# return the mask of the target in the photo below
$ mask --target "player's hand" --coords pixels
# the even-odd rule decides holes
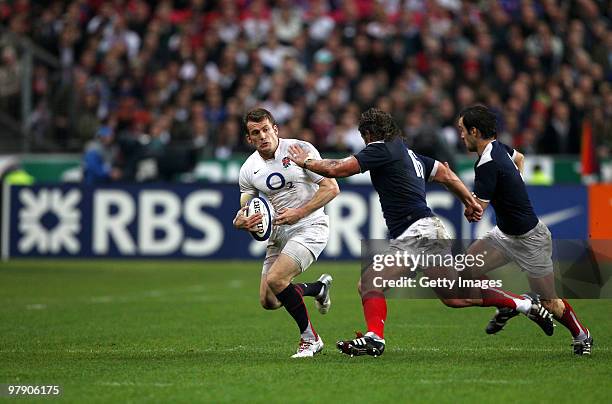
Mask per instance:
[[[275,219],[274,222],[275,225],[289,225],[294,224],[306,215],[302,208],[282,208],[278,210],[278,214]]]
[[[475,202],[466,207],[464,213],[464,215],[468,221],[469,222],[476,222],[482,219],[483,212],[483,208],[482,207],[479,203]]]
[[[311,158],[310,154],[301,147],[296,145],[291,145],[288,150],[289,152],[289,157],[294,163],[300,167],[304,168],[304,163],[306,159]]]
[[[249,206],[246,206],[239,209],[233,222],[235,228],[250,231],[256,231],[258,230],[256,226],[262,222],[262,213],[257,213],[248,217],[244,215]]]

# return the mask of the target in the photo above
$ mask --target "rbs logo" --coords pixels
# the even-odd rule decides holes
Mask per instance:
[[[101,189],[94,192],[93,201],[92,252],[96,255],[107,254],[110,249],[110,243],[113,242],[120,253],[124,255],[165,255],[179,252],[191,256],[204,256],[216,251],[221,245],[223,238],[223,228],[216,218],[201,210],[205,207],[217,207],[223,202],[220,192],[197,191],[190,194],[182,201],[174,192],[161,190],[144,190],[138,193],[138,201],[134,199],[130,193],[120,190],[107,190]],[[181,217],[184,223],[202,234],[199,238],[185,237]],[[129,227],[136,222],[136,237],[132,236]]]
[[[18,215],[11,215],[10,246],[11,255],[110,256],[180,256],[203,257],[216,253],[223,244],[224,230],[222,223],[210,212],[222,207],[223,194],[219,191],[195,189],[190,192],[132,187],[120,188],[94,188],[74,186],[48,187],[20,187],[12,200]]]

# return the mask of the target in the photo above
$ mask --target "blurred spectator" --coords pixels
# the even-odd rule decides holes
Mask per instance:
[[[292,5],[290,0],[278,1],[278,8],[275,8],[272,12],[272,20],[275,34],[279,41],[285,45],[290,45],[295,38],[301,35],[303,27],[303,21],[300,10]]]
[[[20,99],[19,95],[21,78],[20,67],[18,63],[15,49],[9,46],[5,46],[1,51],[2,64],[0,66],[0,109],[7,112],[11,116],[16,119],[20,117]]]
[[[262,104],[262,108],[266,109],[272,113],[279,125],[283,125],[289,120],[290,120],[293,114],[293,108],[290,104],[285,101],[283,87],[275,86],[271,91],[268,99],[265,100]]]
[[[95,137],[86,147],[83,159],[83,179],[86,184],[90,185],[104,183],[121,179],[121,171],[115,166],[117,150],[114,140],[114,132],[112,128],[108,126],[103,126],[98,129]]]
[[[228,120],[223,125],[221,129],[219,138],[216,146],[215,157],[221,159],[227,159],[231,157],[233,153],[237,150],[240,144],[240,134],[241,136],[240,124],[235,120]]]
[[[328,140],[328,145],[337,150],[342,150],[354,153],[359,152],[364,146],[364,142],[358,129],[358,124],[359,116],[349,109],[342,113],[339,123],[338,123],[330,134]]]
[[[308,33],[310,38],[316,45],[322,45],[331,33],[335,26],[335,21],[329,14],[326,2],[322,0],[312,0],[310,3],[310,9],[308,15],[306,16],[309,27]]]
[[[290,48],[288,48],[283,45],[279,44],[277,37],[273,34],[269,34],[266,44],[260,47],[258,51],[258,55],[264,67],[272,71],[275,71],[281,68],[283,61],[290,53]]]
[[[250,4],[249,8],[245,12],[245,17],[242,25],[245,32],[250,43],[255,46],[261,44],[268,36],[271,26],[270,11],[267,9],[266,2],[262,0],[253,0]]]
[[[538,149],[541,153],[550,154],[567,154],[571,152],[577,153],[577,135],[570,139],[570,114],[567,104],[560,102],[553,105],[550,119],[543,136],[539,139]]]
[[[536,185],[547,186],[553,184],[553,179],[545,172],[540,164],[535,164],[533,168],[529,182],[530,185]]]

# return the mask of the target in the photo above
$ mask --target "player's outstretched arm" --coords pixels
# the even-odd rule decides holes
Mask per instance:
[[[438,167],[432,180],[441,184],[442,184],[458,198],[463,203],[466,208],[464,214],[470,222],[481,220],[484,209],[477,199],[472,194],[461,180],[450,168],[447,163],[438,163]]]
[[[319,188],[308,202],[304,205],[298,208],[287,208],[278,210],[279,215],[275,219],[275,225],[288,224],[293,224],[325,205],[337,196],[340,191],[337,183],[335,179],[328,178],[324,178],[318,183]]]
[[[351,176],[360,173],[361,171],[359,164],[356,158],[352,156],[342,159],[313,159],[310,153],[309,153],[299,146],[293,145],[289,147],[289,158],[299,166],[318,174],[330,178],[341,178]]]

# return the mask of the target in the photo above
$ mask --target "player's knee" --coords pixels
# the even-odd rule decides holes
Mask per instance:
[[[267,284],[270,289],[276,294],[280,293],[280,292],[286,288],[289,283],[287,280],[281,277],[272,276],[268,275],[267,280]]]

